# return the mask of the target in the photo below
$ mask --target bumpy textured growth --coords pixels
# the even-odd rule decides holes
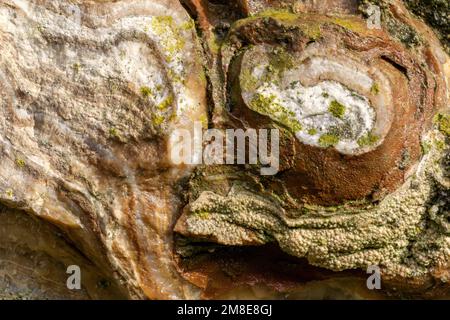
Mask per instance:
[[[449,248],[448,227],[448,161],[447,148],[448,134],[444,131],[446,115],[434,116],[448,110],[448,60],[438,41],[426,26],[412,16],[400,2],[361,2],[354,8],[341,6],[343,2],[335,1],[334,14],[322,7],[289,0],[277,5],[248,0],[245,5],[251,16],[234,22],[222,42],[218,64],[219,72],[225,75],[223,90],[215,96],[217,105],[226,104],[228,111],[216,108],[213,118],[218,126],[234,125],[240,127],[275,127],[282,130],[284,142],[281,147],[282,170],[274,177],[261,177],[251,168],[199,168],[191,181],[189,204],[174,229],[186,238],[229,246],[259,246],[275,243],[290,255],[306,259],[312,265],[336,271],[364,269],[371,265],[381,266],[386,285],[391,288],[403,284],[405,294],[441,294],[447,292]],[[185,248],[190,246],[183,241],[178,252],[184,257],[186,274],[200,284],[190,264],[197,259]],[[381,25],[374,27],[365,19],[374,5],[379,14]],[[215,273],[203,272],[212,280]]]

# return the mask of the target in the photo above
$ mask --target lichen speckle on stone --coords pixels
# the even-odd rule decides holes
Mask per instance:
[[[448,114],[439,114],[435,116],[434,120],[438,127],[438,128],[444,135],[449,136],[450,136],[450,115]]]
[[[335,135],[331,134],[325,134],[321,135],[318,141],[320,146],[326,148],[334,146],[339,142],[339,137]]]
[[[345,113],[346,109],[347,108],[336,100],[332,100],[330,104],[328,110],[331,114],[337,118],[342,119]]]
[[[379,140],[379,138],[378,136],[373,134],[370,132],[365,135],[359,138],[357,142],[361,147],[365,147],[373,145]]]

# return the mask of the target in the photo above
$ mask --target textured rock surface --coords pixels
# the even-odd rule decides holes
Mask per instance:
[[[450,15],[450,2],[443,0],[422,1],[412,0],[405,0],[406,3],[413,13],[420,17],[424,18],[426,22],[434,28],[438,33],[448,53],[450,50],[450,27],[449,23]]]
[[[197,274],[203,274],[212,281],[218,275],[195,265],[199,249],[194,239],[229,246],[278,244],[282,250],[293,256],[306,258],[310,264],[337,271],[360,269],[364,270],[370,265],[380,265],[388,292],[401,285],[403,295],[448,296],[448,264],[449,254],[447,226],[449,181],[448,176],[447,134],[430,121],[437,112],[448,112],[448,59],[436,38],[424,24],[414,18],[400,2],[390,1],[370,2],[379,6],[382,25],[371,30],[363,19],[369,3],[335,2],[335,15],[325,15],[329,9],[299,1],[281,1],[274,5],[258,1],[247,1],[243,7],[254,15],[233,23],[221,44],[217,72],[225,75],[225,83],[214,97],[218,106],[226,104],[227,110],[216,108],[212,118],[216,125],[258,128],[271,126],[283,129],[282,170],[273,178],[260,177],[253,168],[199,168],[190,183],[189,204],[174,229],[184,236],[178,250],[183,259],[187,277],[208,291],[213,285]],[[214,21],[212,12],[205,12],[205,21]],[[288,11],[273,11],[284,7]],[[359,98],[359,105],[351,98]]]
[[[0,199],[6,206],[22,210],[57,227],[90,260],[102,269],[132,297],[173,298],[186,296],[184,281],[175,271],[171,257],[171,228],[180,204],[175,194],[178,180],[190,172],[171,167],[167,159],[167,138],[173,127],[183,126],[183,121],[205,117],[205,86],[202,74],[201,56],[192,21],[177,1],[158,1],[157,5],[147,1],[122,1],[106,2],[84,1],[4,1],[0,4],[1,82],[1,146]]]
[[[379,298],[388,296],[444,298],[450,296],[449,103],[450,60],[445,52],[445,13],[430,24],[442,31],[438,38],[425,23],[415,18],[401,1],[358,1],[354,0],[294,1],[121,0],[117,1],[5,0],[0,3],[0,203],[0,298],[149,298],[153,299],[202,298]],[[169,137],[174,128],[190,128],[193,120],[217,128],[277,128],[281,129],[281,171],[273,177],[261,177],[257,166],[174,166],[169,160]],[[374,264],[382,267],[383,290],[376,293],[365,288],[365,267]],[[65,286],[67,266],[75,264],[82,268],[82,291],[70,291]],[[367,28],[368,5],[377,5],[382,17],[380,30]],[[414,1],[406,1],[417,15],[429,17],[429,10]]]

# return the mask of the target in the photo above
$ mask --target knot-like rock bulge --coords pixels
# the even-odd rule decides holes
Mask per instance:
[[[243,100],[249,108],[270,117],[293,131],[300,142],[317,147],[333,147],[340,152],[346,154],[360,153],[380,144],[390,126],[389,111],[391,88],[385,77],[377,76],[377,81],[368,76],[370,69],[343,57],[334,59],[323,56],[309,56],[308,51],[297,57],[281,49],[264,46],[255,46],[244,53],[240,78]],[[321,49],[316,46],[312,46],[307,49],[312,53]],[[376,105],[379,116],[371,105],[371,101]],[[368,143],[369,136],[372,143]],[[379,93],[382,89],[384,94]]]

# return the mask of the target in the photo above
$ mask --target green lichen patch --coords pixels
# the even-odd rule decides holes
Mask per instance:
[[[274,50],[271,55],[270,63],[270,67],[276,71],[280,76],[283,72],[292,68],[295,66],[294,61],[294,60],[291,54],[284,49],[284,48],[281,47]]]
[[[437,149],[437,150],[441,151],[445,149],[445,142],[441,140],[436,139],[435,141],[435,145]]]
[[[258,18],[263,17],[268,18],[272,18],[280,20],[289,21],[294,21],[298,20],[299,16],[287,10],[278,10],[270,9],[259,13],[252,17]]]
[[[171,122],[175,121],[177,119],[177,115],[176,111],[175,111],[171,113],[167,120]]]
[[[46,27],[42,25],[38,25],[36,28],[39,33],[44,33],[46,29]]]
[[[322,147],[326,148],[334,146],[339,142],[339,137],[335,135],[331,134],[323,134],[319,139],[319,145]]]
[[[170,68],[167,72],[168,77],[171,81],[185,84],[185,79],[183,79],[180,75],[176,73],[171,69]]]
[[[434,117],[434,121],[437,125],[440,132],[447,136],[450,136],[450,115],[448,114],[438,114]]]
[[[426,141],[422,141],[421,144],[421,150],[423,155],[425,155],[429,153],[432,147],[432,144]]]
[[[364,33],[366,30],[366,26],[361,22],[353,19],[336,17],[331,20],[331,22],[344,28],[358,33]]]
[[[262,19],[270,19],[270,18],[288,23],[294,23],[298,21],[299,17],[298,15],[286,10],[278,10],[270,9],[257,13],[257,14],[237,21],[233,24],[231,29],[237,29],[249,23]]]
[[[293,133],[300,131],[302,127],[298,120],[295,118],[295,114],[275,101],[276,97],[273,95],[265,96],[259,93],[255,95],[250,103],[250,107],[254,110],[260,113],[268,116],[290,129]]]
[[[172,16],[157,16],[152,18],[151,27],[154,32],[161,37],[161,43],[165,49],[165,56],[168,62],[174,61],[174,55],[179,52],[184,48],[185,44],[185,39],[183,38],[182,31],[184,30],[183,25],[180,27],[177,26]]]
[[[9,198],[13,198],[14,197],[14,193],[12,189],[7,189],[5,192],[5,193]]]
[[[318,129],[312,128],[310,129],[306,132],[310,135],[316,135],[318,131],[316,130]]]
[[[173,17],[169,16],[157,16],[153,18],[151,23],[152,27],[156,33],[161,34],[163,34],[165,31],[166,33],[166,27],[169,26],[171,26],[170,27],[174,25],[174,21]]]
[[[379,140],[379,136],[371,134],[370,132],[365,135],[361,137],[357,140],[357,142],[360,147],[364,147],[373,145]]]
[[[142,86],[140,89],[140,91],[141,95],[145,98],[151,97],[153,94],[152,90],[148,87],[146,86]]]
[[[336,100],[333,100],[330,104],[328,110],[333,116],[337,118],[342,119],[345,113],[346,109],[347,108]]]
[[[258,84],[258,80],[252,73],[249,69],[246,69],[241,72],[240,76],[240,80],[241,88],[245,91],[255,91],[257,88]]]
[[[165,117],[161,115],[155,115],[157,114],[153,115],[152,120],[152,121],[154,125],[159,126],[165,121]]]
[[[380,91],[378,83],[374,83],[371,88],[370,91],[372,94],[377,95]]]
[[[171,93],[167,98],[165,98],[162,102],[157,105],[157,109],[162,111],[167,110],[167,108],[173,104],[174,100],[174,97]]]
[[[206,211],[197,211],[193,213],[195,214],[194,215],[200,218],[201,219],[208,219],[210,217],[210,213]]]
[[[302,30],[307,37],[311,40],[313,40],[315,41],[321,38],[322,37],[322,33],[321,26],[319,23],[309,23],[302,28]]]
[[[26,163],[23,159],[19,158],[18,157],[15,161],[16,165],[20,168],[21,168],[25,167]]]
[[[222,43],[222,41],[221,40],[217,38],[215,34],[211,33],[210,37],[207,38],[207,41],[209,49],[215,54],[218,54],[220,50]]]
[[[195,28],[195,21],[191,19],[188,20],[190,21],[185,22],[182,24],[181,24],[180,28],[183,30],[191,30]]]
[[[208,126],[208,119],[206,115],[204,114],[202,114],[199,118],[199,119],[201,123],[203,128],[207,128]]]
[[[172,61],[173,59],[173,55],[182,50],[185,44],[185,43],[184,39],[180,38],[177,38],[175,43],[171,44],[168,44],[166,47],[166,51],[170,54],[166,57],[168,61]]]
[[[79,63],[75,63],[71,65],[72,70],[76,73],[79,73],[81,69],[81,64]]]
[[[119,135],[119,134],[118,130],[114,127],[113,127],[109,129],[109,133],[111,137],[118,137]]]

